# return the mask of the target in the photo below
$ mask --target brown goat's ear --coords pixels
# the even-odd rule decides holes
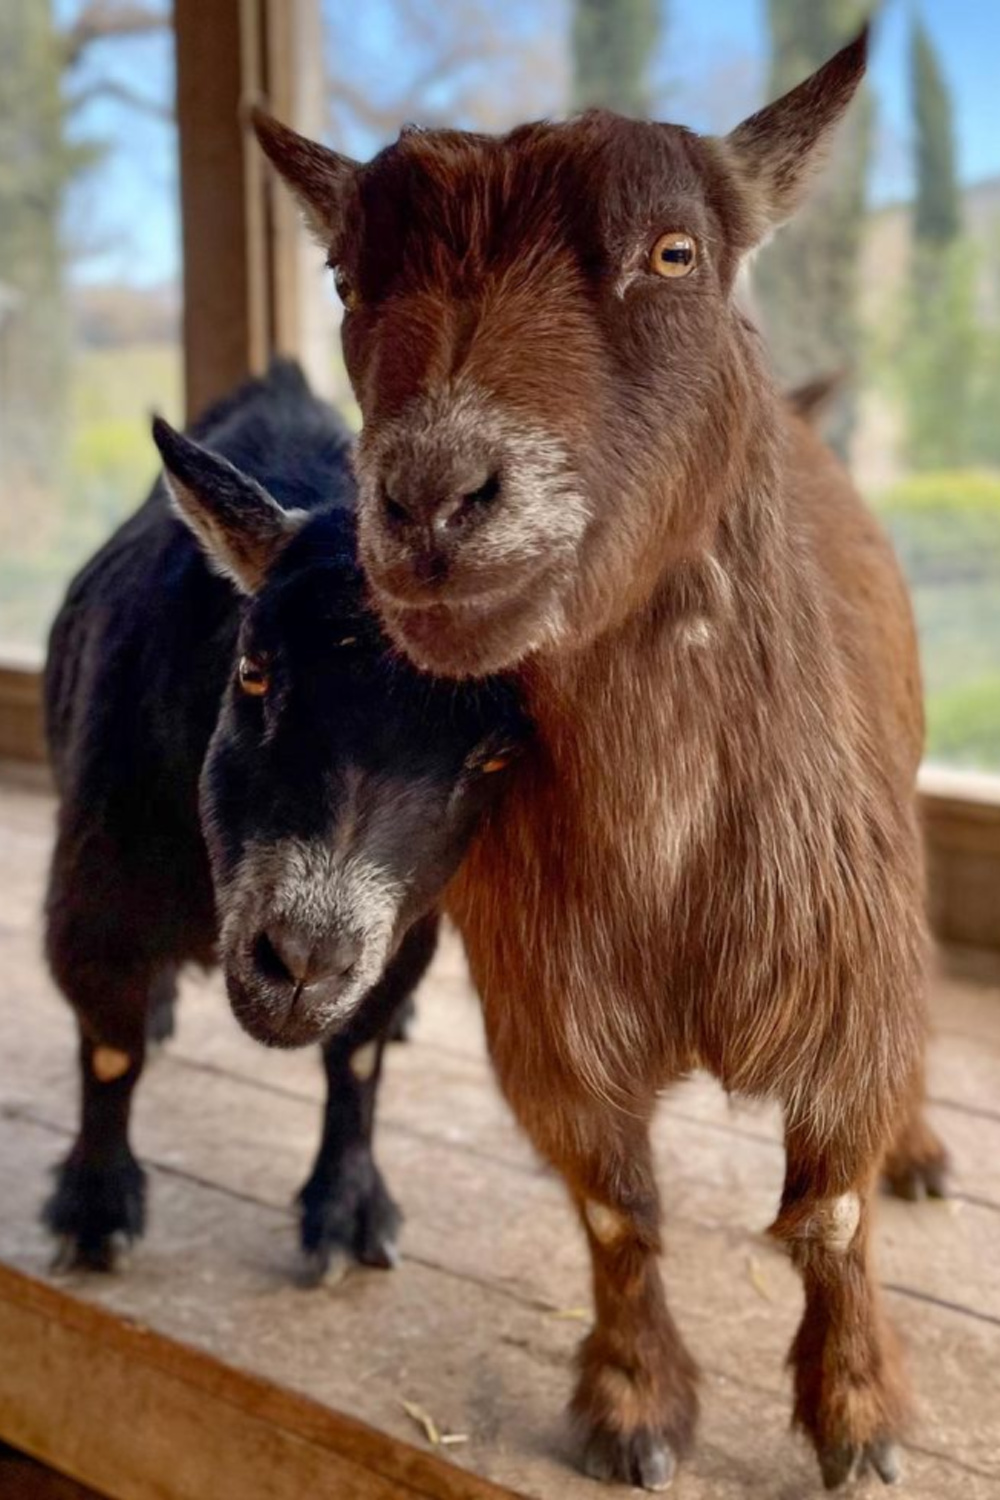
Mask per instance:
[[[250,110],[251,123],[261,148],[295,195],[312,232],[324,247],[336,251],[343,232],[345,206],[359,168],[359,163],[299,134],[257,106]]]
[[[810,182],[828,158],[836,130],[856,92],[867,68],[869,29],[867,24],[856,38],[796,88],[748,118],[725,138],[727,154],[739,173],[751,213],[751,243],[758,243],[793,214],[805,195]]]
[[[214,568],[232,580],[242,593],[256,593],[282,550],[308,519],[307,512],[283,509],[263,487],[223,458],[174,430],[162,417],[153,418],[152,433],[163,462],[165,482],[175,510],[200,543]]]

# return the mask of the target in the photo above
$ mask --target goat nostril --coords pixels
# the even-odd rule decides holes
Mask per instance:
[[[411,520],[411,515],[406,506],[393,496],[388,488],[384,486],[382,490],[382,506],[384,515],[388,522],[395,526],[402,526]]]
[[[293,926],[279,923],[265,932],[260,933],[254,943],[253,956],[258,972],[271,983],[307,987],[324,981],[349,979],[361,955],[361,941],[354,936],[334,933],[318,940]]]
[[[475,489],[462,495],[462,509],[484,508],[492,504],[499,496],[501,485],[499,473],[495,472],[489,475],[486,480]]]
[[[313,955],[312,976],[315,980],[330,979],[346,980],[351,976],[361,955],[361,942],[353,936],[341,935],[332,938],[318,946]]]
[[[456,495],[452,500],[441,505],[433,521],[434,528],[438,533],[460,528],[493,505],[501,491],[501,480],[499,474],[495,472],[490,474],[475,488]]]
[[[293,984],[297,982],[297,976],[293,975],[287,959],[282,956],[271,937],[265,932],[261,932],[255,940],[253,954],[255,965],[264,977],[270,980],[284,984]]]

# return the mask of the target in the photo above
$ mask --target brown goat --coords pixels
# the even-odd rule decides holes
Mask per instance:
[[[539,731],[537,748],[486,825],[450,895],[483,1000],[490,1049],[503,1090],[533,1142],[565,1177],[592,1251],[597,1325],[584,1343],[574,1405],[589,1473],[663,1489],[695,1429],[697,1370],[668,1311],[659,1270],[660,1211],[647,1131],[659,1090],[698,1067],[710,1070],[730,1092],[780,1100],[786,1119],[787,1175],[773,1234],[787,1244],[805,1282],[805,1313],[793,1348],[795,1420],[813,1440],[828,1487],[870,1467],[889,1482],[908,1402],[869,1261],[872,1197],[883,1155],[898,1186],[938,1188],[944,1153],[921,1119],[926,934],[913,786],[923,740],[919,672],[907,595],[887,542],[832,456],[772,388],[758,338],[734,292],[742,259],[795,209],[865,71],[865,34],[802,85],[721,140],[596,112],[495,137],[413,129],[363,167],[258,116],[258,135],[321,234],[345,304],[344,353],[365,421],[360,448],[362,550],[377,603],[398,643],[418,664],[452,677],[515,669]]]

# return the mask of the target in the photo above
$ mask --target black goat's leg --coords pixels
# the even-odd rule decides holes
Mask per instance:
[[[396,1264],[396,1246],[401,1217],[384,1184],[373,1157],[372,1136],[376,1099],[386,1038],[384,1034],[355,1047],[341,1037],[323,1048],[327,1087],[322,1139],[311,1175],[299,1195],[301,1241],[308,1281],[337,1280],[353,1261],[386,1268]]]
[[[131,1151],[128,1135],[132,1098],[145,1063],[149,983],[145,980],[115,981],[109,976],[98,1005],[89,1007],[77,996],[72,997],[80,1026],[79,1057],[81,1088],[81,1117],[79,1133],[71,1151],[57,1171],[56,1187],[43,1209],[43,1219],[60,1241],[58,1264],[106,1271],[113,1269],[121,1241],[129,1243],[141,1235],[145,1226],[145,1174]]]
[[[410,931],[379,984],[365,997],[356,1016],[345,1030],[326,1043],[323,1052],[327,1091],[321,1144],[310,1176],[299,1195],[301,1243],[308,1281],[339,1279],[352,1262],[386,1268],[396,1265],[401,1214],[386,1187],[373,1155],[373,1131],[384,1050],[396,1031],[401,1010],[405,1008],[431,960],[437,942],[437,916],[423,920]]]

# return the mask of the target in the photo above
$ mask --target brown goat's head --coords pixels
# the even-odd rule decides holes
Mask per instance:
[[[733,293],[740,260],[794,210],[865,70],[865,33],[811,78],[721,139],[703,139],[685,129],[592,112],[563,123],[528,124],[498,138],[458,132],[408,130],[366,166],[353,163],[259,114],[254,121],[263,147],[296,192],[327,249],[345,305],[344,354],[365,422],[359,453],[362,557],[390,631],[415,661],[446,675],[475,675],[512,666],[533,651],[588,640],[642,603],[671,558],[695,555],[711,543],[721,490],[767,414],[753,340]]]

